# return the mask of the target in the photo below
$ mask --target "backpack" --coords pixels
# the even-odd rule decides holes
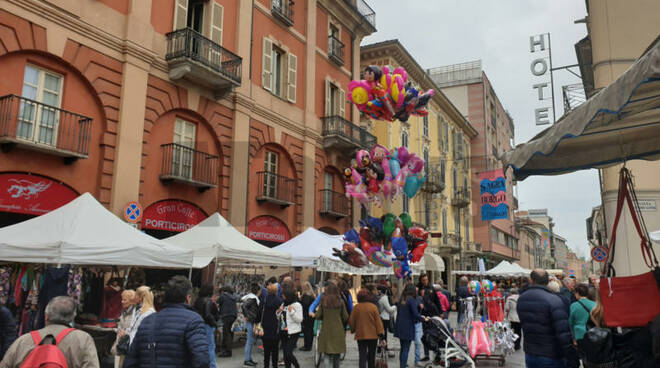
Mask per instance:
[[[58,346],[61,341],[71,332],[75,330],[74,328],[67,328],[58,334],[55,339],[52,335],[48,335],[42,339],[41,338],[38,331],[33,331],[30,333],[36,346],[28,355],[24,360],[20,366],[20,368],[68,368],[68,365],[65,356]]]

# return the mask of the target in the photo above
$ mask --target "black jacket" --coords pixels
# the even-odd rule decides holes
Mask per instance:
[[[304,294],[301,298],[300,302],[301,302],[303,309],[303,321],[306,323],[310,323],[308,322],[313,321],[313,319],[309,314],[308,312],[309,308],[314,301],[315,298],[310,295],[306,294]]]
[[[238,314],[237,305],[237,300],[236,296],[227,292],[223,292],[220,296],[218,304],[219,304],[220,314],[220,318],[225,319],[223,318],[231,317],[236,318]]]
[[[263,339],[274,340],[279,338],[279,322],[276,313],[278,309],[283,303],[282,299],[274,295],[269,294],[266,298],[263,306],[262,319],[262,325],[264,332]]]
[[[194,307],[195,311],[200,314],[206,324],[212,327],[217,327],[218,312],[218,308],[216,304],[212,300],[210,297],[201,297],[196,300]]]
[[[567,359],[569,368],[579,366],[568,322],[568,316],[564,303],[560,297],[554,294],[545,287],[533,285],[519,297],[517,305],[517,312],[521,321],[524,338],[524,350],[526,354],[559,359],[563,358]]]
[[[254,323],[258,323],[261,319],[261,305],[257,297],[252,297],[243,300],[242,307],[242,311],[244,316],[248,322]]]
[[[122,368],[149,368],[153,367],[164,368],[208,368],[210,364],[209,345],[203,319],[186,304],[174,304],[167,306],[157,313],[150,315],[143,320],[131,345],[128,354]]]
[[[10,346],[16,339],[16,326],[12,315],[9,309],[5,307],[0,307],[0,360],[1,360]]]

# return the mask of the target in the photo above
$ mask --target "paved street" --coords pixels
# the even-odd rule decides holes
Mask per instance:
[[[242,367],[244,359],[244,347],[243,342],[236,341],[232,357],[230,358],[217,358],[217,364],[218,368],[227,368]],[[347,346],[347,353],[341,367],[358,367],[358,354],[357,343],[354,339],[354,335],[349,332],[346,336]],[[505,367],[516,368],[520,368],[524,367],[524,355],[521,349],[513,355],[507,357]],[[303,368],[313,367],[313,353],[296,350],[295,354]],[[253,360],[259,364],[258,367],[263,367],[263,355],[261,351],[257,350],[256,354],[253,350]],[[483,361],[477,363],[477,367],[498,367],[497,362]],[[398,340],[389,335],[388,341],[390,346],[397,351],[399,350]],[[398,368],[398,351],[396,357],[389,358],[388,363],[389,367],[394,368]],[[409,355],[409,362],[408,367],[414,367],[414,344]],[[302,346],[302,339],[299,339],[298,346]],[[451,318],[455,324],[455,313]],[[282,356],[280,351],[280,357]]]

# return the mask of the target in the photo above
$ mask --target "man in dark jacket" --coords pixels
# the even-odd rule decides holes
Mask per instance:
[[[16,340],[16,327],[11,311],[7,308],[3,306],[0,306],[0,359],[1,361],[6,352],[14,341]]]
[[[456,300],[458,313],[458,323],[461,324],[466,314],[465,306],[460,301],[467,298],[470,297],[467,286],[468,284],[468,279],[466,276],[462,276],[459,281],[460,286],[457,291],[457,296]]]
[[[232,326],[238,315],[237,306],[237,298],[233,293],[233,289],[229,286],[224,286],[221,290],[221,294],[219,299],[220,317],[222,321],[222,336],[221,351],[218,357],[232,357],[232,343],[233,339]]]
[[[564,304],[561,299],[546,287],[549,281],[549,274],[544,269],[536,269],[530,274],[531,286],[518,298],[517,311],[523,329],[525,358],[527,367],[570,368],[579,367],[579,363],[568,323],[568,316]]]
[[[202,285],[199,292],[197,299],[194,304],[194,308],[200,315],[203,319],[205,323],[205,328],[209,345],[209,358],[211,362],[210,368],[216,368],[215,359],[215,330],[217,329],[218,309],[216,304],[213,300],[213,285]]]
[[[164,297],[165,307],[159,312],[146,317],[141,324],[124,363],[123,368],[148,368],[152,367],[167,368],[206,368],[210,366],[209,347],[202,317],[189,306],[191,299],[192,285],[188,279],[183,276],[174,276],[169,280]]]

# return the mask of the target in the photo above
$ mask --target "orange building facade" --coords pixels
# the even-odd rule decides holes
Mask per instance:
[[[331,233],[342,233],[352,225],[353,205],[344,195],[342,171],[356,149],[374,144],[375,138],[359,125],[359,115],[345,100],[349,81],[359,77],[359,44],[363,37],[375,32],[375,13],[361,0],[254,0],[101,0],[0,0],[0,146],[0,227],[55,209],[63,199],[89,192],[119,217],[128,203],[135,200],[143,208],[140,227],[155,236],[164,237],[183,231],[217,211],[250,237],[271,247],[311,227]]]

